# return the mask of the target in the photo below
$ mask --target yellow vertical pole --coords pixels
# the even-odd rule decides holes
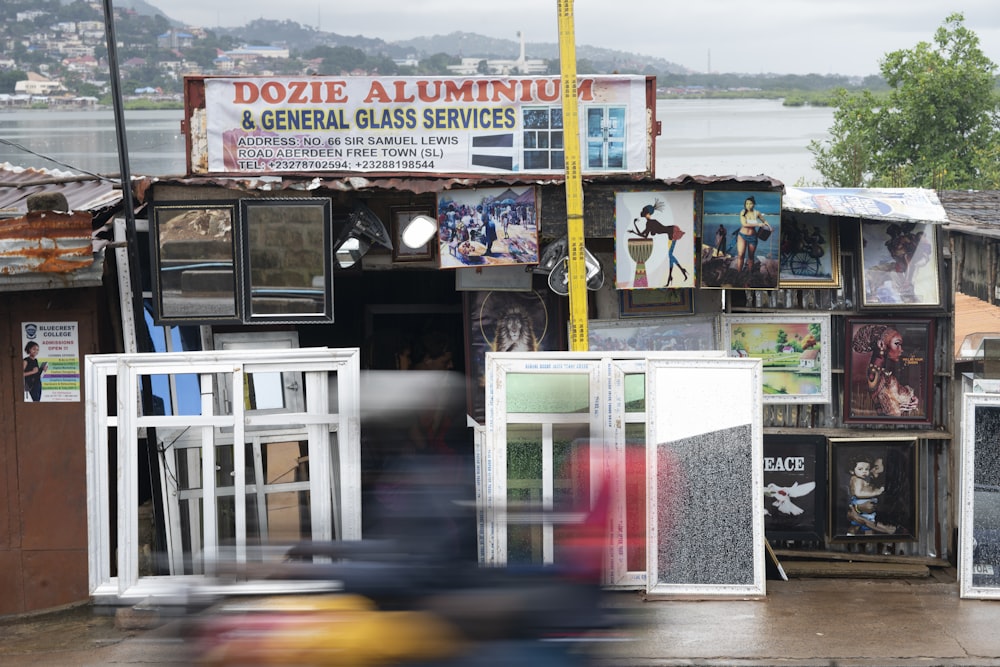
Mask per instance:
[[[585,351],[589,350],[588,337],[588,319],[583,214],[577,81],[573,0],[557,0],[561,72],[561,95],[562,99],[567,220],[569,293],[570,309],[570,331],[569,350],[574,351]]]

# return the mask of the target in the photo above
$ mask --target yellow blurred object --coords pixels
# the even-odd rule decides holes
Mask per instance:
[[[219,637],[219,644],[206,651],[201,660],[204,665],[275,665],[279,664],[346,665],[353,667],[377,667],[448,658],[458,654],[465,647],[462,638],[452,626],[435,615],[425,611],[378,611],[367,598],[352,595],[276,598],[262,612],[242,615],[246,624],[233,623],[231,635]],[[259,620],[273,613],[274,617],[269,625],[261,628]]]
[[[373,611],[377,609],[372,601],[364,596],[352,594],[331,594],[329,595],[290,595],[274,596],[260,599],[254,602],[253,608],[262,612],[289,613],[297,613],[349,611]]]

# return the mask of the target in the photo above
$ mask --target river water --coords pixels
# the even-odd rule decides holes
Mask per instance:
[[[819,176],[812,167],[812,156],[806,148],[811,140],[824,140],[832,123],[832,108],[783,107],[779,100],[658,100],[657,115],[663,130],[656,142],[656,177],[671,178],[685,174],[754,176],[762,174],[781,180],[787,185],[818,183]],[[113,111],[0,111],[0,163],[8,162],[16,166],[115,174],[120,171]],[[180,130],[183,111],[126,111],[125,120],[130,172],[134,175],[163,176],[185,173],[185,142]]]

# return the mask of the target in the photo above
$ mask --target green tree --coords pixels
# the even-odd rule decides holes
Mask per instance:
[[[787,334],[784,329],[779,329],[776,336],[775,345],[775,352],[780,353],[788,343],[788,339]]]
[[[22,70],[8,70],[6,71],[0,71],[0,94],[15,94],[16,82],[27,79],[27,73]]]
[[[922,41],[912,49],[889,52],[880,63],[880,71],[889,89],[884,95],[867,91],[851,94],[842,89],[836,93],[834,120],[828,142],[809,142],[815,165],[827,186],[923,187],[939,189],[977,188],[986,190],[1000,186],[1000,99],[996,94],[994,76],[997,66],[980,51],[978,35],[964,27],[964,15],[953,12],[935,32],[934,45]]]

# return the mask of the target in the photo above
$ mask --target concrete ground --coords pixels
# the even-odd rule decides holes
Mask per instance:
[[[959,599],[957,582],[939,577],[927,579],[800,579],[767,581],[767,598],[757,601],[642,601],[637,593],[610,593],[613,603],[636,613],[643,622],[630,633],[630,640],[603,644],[599,661],[602,666],[803,666],[918,666],[923,667],[1000,666],[1000,601]],[[116,617],[85,605],[42,615],[0,618],[0,665],[187,665],[198,658],[178,630],[184,621],[125,610]]]

